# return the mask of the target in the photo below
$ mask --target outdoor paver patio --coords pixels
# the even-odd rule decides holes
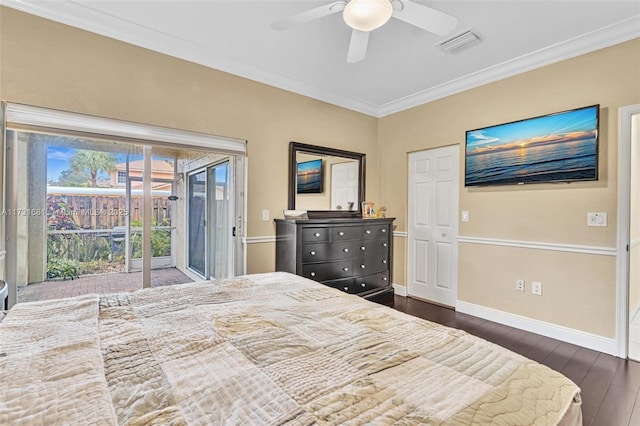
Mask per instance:
[[[71,297],[86,294],[108,294],[134,291],[142,288],[142,272],[133,272],[131,273],[109,273],[85,276],[72,280],[60,280],[50,281],[18,287],[17,298],[18,303]],[[193,282],[193,280],[176,268],[152,270],[151,275],[152,287],[156,287]]]

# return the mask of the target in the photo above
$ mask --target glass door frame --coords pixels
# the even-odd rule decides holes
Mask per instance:
[[[206,279],[208,272],[208,246],[207,242],[208,238],[206,236],[208,232],[207,222],[209,206],[207,201],[208,195],[208,189],[207,166],[192,170],[186,173],[185,192],[184,200],[186,200],[185,205],[185,245],[184,245],[186,253],[185,266],[188,270],[200,277]],[[204,271],[200,271],[191,266],[192,259],[190,242],[191,228],[192,227],[191,220],[192,207],[191,202],[191,186],[190,181],[191,177],[195,176],[203,173],[205,178],[204,183],[205,200],[204,205],[204,230],[202,231],[205,236],[204,251],[203,257],[204,259]]]
[[[238,251],[243,252],[243,247],[238,248],[236,241],[239,225],[242,221],[242,217],[236,214],[237,206],[236,207],[238,189],[236,185],[238,180],[235,176],[236,170],[234,157],[230,156],[190,171],[186,173],[185,196],[185,223],[186,227],[185,234],[185,245],[187,252],[185,267],[202,278],[212,280],[224,278],[238,274]],[[193,176],[204,172],[205,180],[205,226],[204,275],[199,271],[191,267],[191,258],[189,246],[189,239],[191,223],[190,218],[191,207],[189,179]],[[215,276],[218,272],[215,267],[214,253],[211,249],[213,242],[216,237],[215,231],[213,205],[215,201],[215,186],[213,186],[211,177],[216,168],[226,164],[228,167],[227,180],[227,191],[228,199],[225,226],[229,227],[225,245],[225,249],[228,255],[226,261],[224,276],[220,277]]]
[[[144,222],[142,227],[136,227],[134,230],[131,224],[131,216],[127,214],[126,227],[126,244],[127,248],[126,252],[125,267],[126,272],[138,272],[142,270],[142,267],[133,266],[140,262],[143,258],[133,259],[133,248],[131,245],[131,237],[134,232],[144,233]],[[160,259],[153,256],[153,247],[150,247],[151,269],[166,268],[175,267],[176,262],[175,255],[175,235],[176,226],[174,222],[174,218],[171,218],[172,224],[168,226],[155,225],[151,224],[150,231],[152,234],[154,230],[170,230],[171,234],[171,244],[170,265],[163,264],[154,266],[154,259]],[[130,211],[132,193],[131,188],[131,182],[144,182],[143,177],[133,176],[127,176],[126,189],[126,196],[127,210]],[[151,183],[168,183],[175,185],[175,179],[151,178]],[[153,197],[153,189],[152,191],[152,199]],[[142,197],[144,198],[144,193]],[[143,215],[145,214],[143,210]]]

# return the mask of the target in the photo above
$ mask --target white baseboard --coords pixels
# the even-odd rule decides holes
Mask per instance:
[[[458,300],[456,304],[456,310],[460,312],[534,333],[605,353],[615,356],[623,356],[618,354],[618,346],[615,339],[596,335],[582,331],[534,319]]]
[[[393,286],[395,295],[406,297],[407,295],[407,287],[405,286],[393,283],[392,286]]]

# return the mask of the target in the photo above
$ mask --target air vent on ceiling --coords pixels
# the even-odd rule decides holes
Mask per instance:
[[[479,43],[482,39],[472,30],[468,30],[449,39],[439,44],[439,47],[446,52],[452,54],[456,53],[461,50],[470,46],[471,45]]]

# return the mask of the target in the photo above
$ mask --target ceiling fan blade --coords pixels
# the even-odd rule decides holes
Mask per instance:
[[[368,42],[370,32],[367,32],[354,29],[352,32],[347,58],[347,63],[357,63],[365,58]]]
[[[339,1],[327,4],[296,14],[274,21],[271,25],[272,28],[276,30],[284,30],[300,24],[312,21],[344,10],[347,2],[345,1]]]
[[[441,36],[448,34],[456,27],[458,20],[457,18],[429,7],[419,4],[410,0],[399,0],[403,7],[398,10],[394,11],[393,16],[398,19],[410,24]]]

